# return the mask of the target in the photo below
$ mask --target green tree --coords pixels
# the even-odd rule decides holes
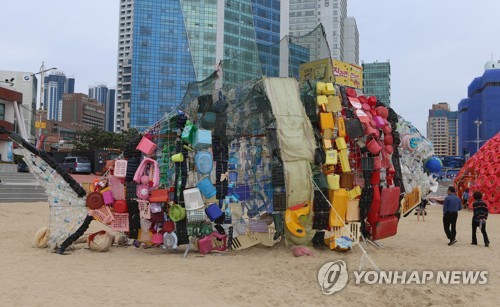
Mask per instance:
[[[126,143],[130,140],[138,136],[139,132],[135,129],[131,129],[123,133],[117,133],[106,131],[104,129],[93,126],[91,129],[79,132],[75,141],[74,142],[74,151],[78,152],[81,151],[87,151],[97,149],[109,148],[118,149],[123,149]]]

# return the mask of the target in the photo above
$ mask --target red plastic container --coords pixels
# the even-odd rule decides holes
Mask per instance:
[[[387,216],[396,214],[397,211],[399,207],[399,205],[400,187],[392,187],[390,188],[386,188],[382,189],[381,196],[380,213],[379,211],[380,216]]]
[[[388,216],[390,217],[385,217],[378,220],[371,228],[372,240],[378,240],[390,237],[396,235],[397,231],[398,220],[396,216]]]
[[[379,212],[380,210],[381,200],[380,196],[379,187],[378,186],[374,186],[373,196],[372,201],[367,217],[367,221],[371,224],[375,224],[380,218]]]

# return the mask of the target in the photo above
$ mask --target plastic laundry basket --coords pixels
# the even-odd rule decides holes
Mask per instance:
[[[184,201],[185,205],[185,209],[189,211],[192,210],[196,210],[204,207],[204,203],[199,189],[197,188],[193,188],[191,189],[187,189],[183,191]]]

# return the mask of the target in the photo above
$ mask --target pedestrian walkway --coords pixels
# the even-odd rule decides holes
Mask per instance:
[[[39,185],[33,174],[29,173],[1,173],[0,178],[2,181],[0,185],[0,203],[29,202],[47,202],[47,196],[43,187]]]

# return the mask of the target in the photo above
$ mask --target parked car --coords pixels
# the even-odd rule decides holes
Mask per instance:
[[[20,172],[29,172],[29,170],[28,166],[24,161],[20,161],[17,166],[17,171]]]
[[[86,157],[81,157],[69,156],[65,158],[61,164],[61,167],[65,170],[70,173],[90,173],[91,171],[91,165],[90,160]]]

